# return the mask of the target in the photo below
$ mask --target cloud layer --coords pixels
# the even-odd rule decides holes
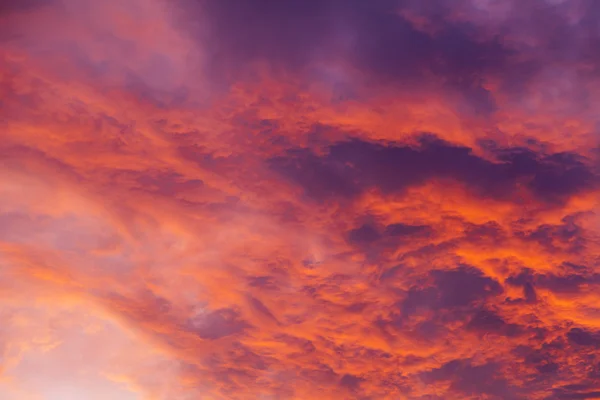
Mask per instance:
[[[3,325],[0,329],[0,397],[8,399],[78,399],[600,399],[600,224],[598,216],[600,97],[600,6],[592,0],[481,1],[352,0],[300,1],[33,0],[0,2],[0,305]]]

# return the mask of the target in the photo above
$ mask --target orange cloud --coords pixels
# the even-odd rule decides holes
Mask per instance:
[[[600,335],[597,196],[599,191],[597,127],[597,8],[593,2],[536,1],[526,5],[510,1],[500,6],[477,1],[399,2],[308,1],[235,3],[227,0],[194,2],[37,0],[0,6],[0,309],[2,313],[0,391],[1,399],[443,399],[556,399],[593,398],[600,393]]]

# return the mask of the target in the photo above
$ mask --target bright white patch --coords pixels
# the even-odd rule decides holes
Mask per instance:
[[[142,400],[143,394],[137,391],[147,387],[144,382],[139,379],[152,379],[154,393],[160,393],[162,387],[172,382],[178,372],[167,367],[174,364],[144,342],[137,339],[124,328],[100,315],[89,306],[81,304],[56,304],[39,305],[34,300],[24,306],[0,304],[0,317],[3,322],[0,332],[4,370],[0,379],[0,400]]]

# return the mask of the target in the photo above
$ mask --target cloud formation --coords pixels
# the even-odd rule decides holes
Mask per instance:
[[[5,399],[125,399],[590,399],[600,397],[600,280],[599,157],[600,57],[600,8],[594,0],[480,1],[353,0],[299,1],[32,0],[0,2],[0,300],[3,325],[0,329],[0,398]]]

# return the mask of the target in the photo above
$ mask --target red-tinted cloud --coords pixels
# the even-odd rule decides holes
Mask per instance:
[[[1,399],[39,399],[592,399],[600,393],[600,295],[598,193],[600,181],[598,139],[600,9],[595,1],[370,1],[115,1],[38,0],[0,3],[0,301]]]

